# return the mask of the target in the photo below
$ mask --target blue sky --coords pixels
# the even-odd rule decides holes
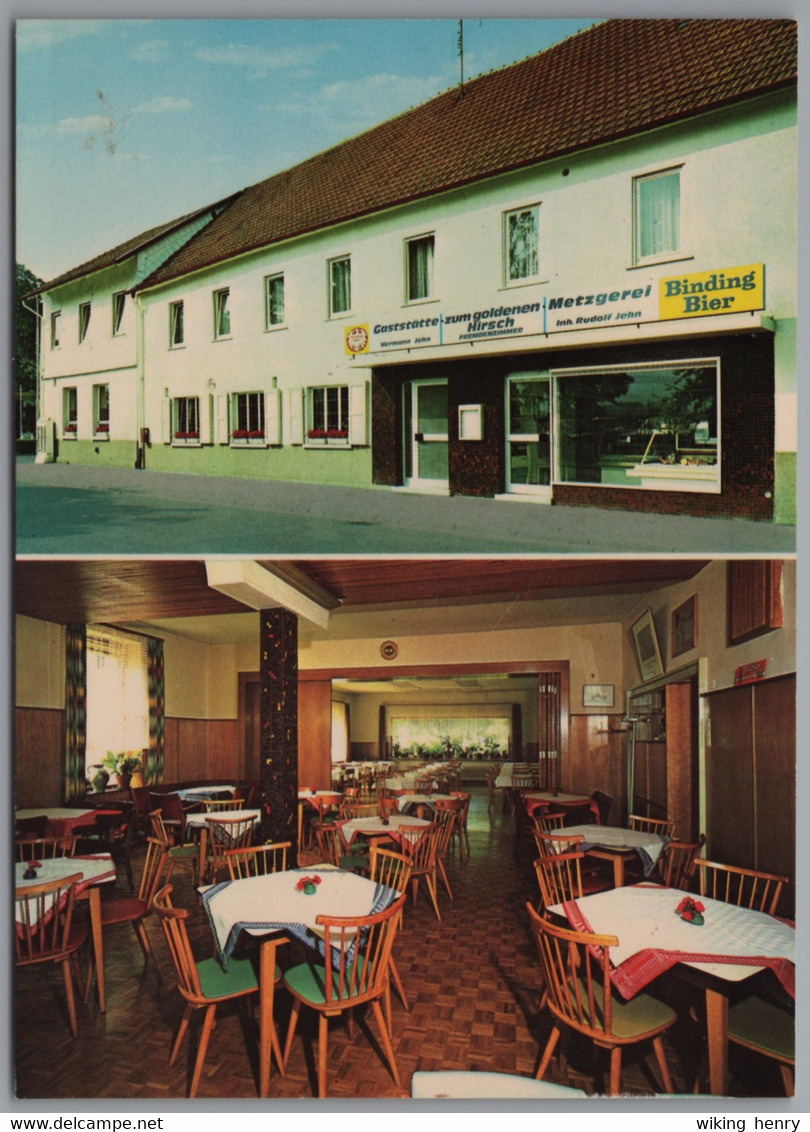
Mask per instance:
[[[459,81],[458,20],[421,18],[270,19],[178,19],[23,19],[16,24],[16,258],[45,281],[145,229],[174,218],[264,178],[435,95]],[[533,54],[596,20],[471,18],[463,21],[465,79]]]

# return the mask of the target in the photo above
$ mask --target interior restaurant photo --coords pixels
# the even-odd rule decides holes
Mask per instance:
[[[322,558],[18,559],[15,565],[15,966],[12,999],[16,1098],[149,1101],[473,1098],[570,1102],[607,1096],[784,1101],[794,1095],[796,848],[796,564],[794,559],[616,558]]]

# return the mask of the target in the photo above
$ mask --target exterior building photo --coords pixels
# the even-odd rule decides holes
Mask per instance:
[[[701,516],[795,523],[796,439],[796,26],[789,20],[607,20],[524,61],[472,80],[303,162],[172,223],[158,225],[42,286],[37,460],[186,472]]]

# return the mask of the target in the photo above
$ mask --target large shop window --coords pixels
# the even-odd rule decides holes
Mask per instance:
[[[719,365],[716,359],[658,365],[555,373],[557,441],[556,480],[564,483],[712,492],[720,491],[718,419],[719,415]]]
[[[539,275],[539,206],[535,205],[504,213],[504,244],[505,278],[506,285],[517,282],[529,282],[537,279]]]
[[[86,768],[100,765],[107,752],[133,752],[139,754],[149,745],[149,701],[147,639],[104,629],[87,628],[86,663]]]
[[[441,706],[416,708],[405,710],[387,708],[388,747],[394,757],[415,755],[424,756],[472,758],[504,758],[510,750],[511,728],[511,708],[505,706],[499,711],[494,705],[477,710],[474,706],[458,710]]]
[[[406,240],[406,301],[411,302],[428,299],[433,295],[434,236],[432,234]]]
[[[653,258],[665,257],[680,250],[680,169],[675,169],[635,178],[633,184],[634,200],[635,262],[641,262]]]
[[[231,410],[233,425],[231,441],[234,446],[266,446],[265,429],[265,396],[263,392],[233,393],[231,400]]]
[[[314,387],[307,390],[307,445],[325,441],[348,444],[349,440],[349,386],[329,386],[327,387]]]
[[[172,444],[182,446],[198,446],[200,442],[200,426],[199,397],[176,397],[172,403]]]

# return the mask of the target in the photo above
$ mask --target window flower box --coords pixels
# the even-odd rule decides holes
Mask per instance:
[[[316,447],[330,446],[335,447],[347,447],[349,442],[347,429],[309,429],[306,435],[306,445]]]
[[[200,446],[200,434],[197,429],[192,431],[175,431],[173,438],[173,443],[177,445],[196,446]]]
[[[64,426],[63,433],[64,438],[73,440],[77,439],[77,423],[69,423]]]
[[[266,438],[263,430],[234,429],[232,433],[231,442],[233,446],[245,446],[264,447],[266,444]]]
[[[109,440],[109,423],[97,423],[94,429],[94,439]]]

